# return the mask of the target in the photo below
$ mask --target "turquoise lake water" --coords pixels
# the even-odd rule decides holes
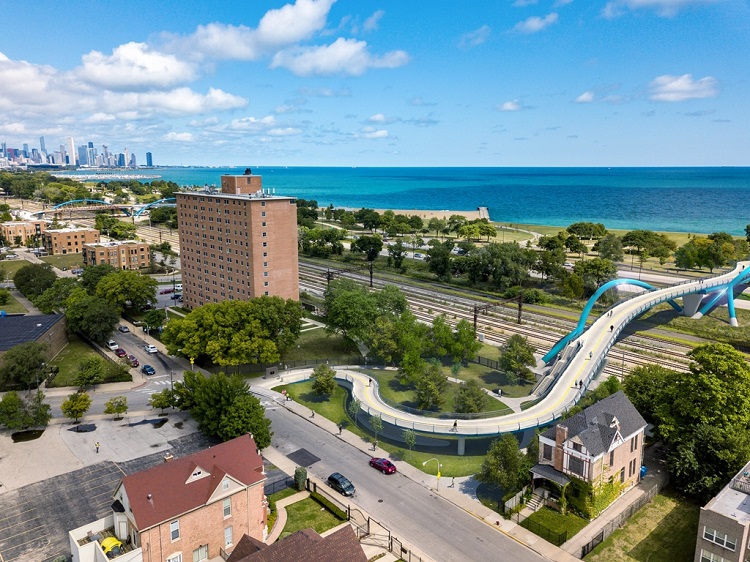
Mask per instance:
[[[467,211],[487,206],[493,221],[563,226],[580,221],[603,222],[607,228],[626,229],[642,229],[703,233],[723,231],[742,236],[746,225],[750,223],[750,167],[688,168],[349,168],[303,167],[251,167],[253,174],[263,175],[263,186],[280,195],[317,200],[319,204],[352,207]],[[245,167],[231,168],[166,168],[153,170],[154,174],[183,185],[218,185],[221,174],[243,174]]]

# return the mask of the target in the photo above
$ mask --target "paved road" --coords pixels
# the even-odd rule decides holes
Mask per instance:
[[[352,480],[358,490],[354,501],[365,509],[372,517],[388,526],[392,532],[405,538],[433,559],[443,562],[475,560],[513,560],[517,562],[540,561],[544,558],[454,505],[437,496],[423,484],[409,479],[400,474],[385,476],[368,466],[369,456],[351,445],[283,408],[267,409],[267,416],[272,420],[274,434],[272,444],[277,450],[287,455],[303,448],[321,459],[308,468],[310,473],[324,480],[334,471],[340,471]],[[425,484],[435,478],[424,475]]]

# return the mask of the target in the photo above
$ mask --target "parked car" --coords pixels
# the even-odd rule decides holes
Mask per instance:
[[[122,333],[126,333],[130,332],[129,328],[127,326],[123,325],[118,325],[118,331]]]
[[[114,351],[119,348],[119,346],[115,340],[111,339],[109,340],[108,340],[106,344],[107,348],[111,350],[112,351]]]
[[[171,295],[171,299],[176,300],[181,300],[182,298],[182,294],[178,293],[175,293]]]
[[[145,365],[141,368],[141,372],[145,375],[155,375],[156,372],[154,368],[150,365]]]
[[[175,289],[175,291],[182,291],[183,287],[182,288],[182,284],[176,284]]]
[[[575,265],[571,262],[565,262],[564,265],[565,268],[573,268],[574,266]]]
[[[137,367],[139,366],[139,362],[137,358],[133,355],[132,354],[127,357],[127,359],[131,367]]]
[[[115,351],[115,354],[119,357],[121,358],[127,356],[127,354],[124,349],[118,347]]]
[[[71,272],[72,273],[76,275],[80,275],[83,273],[83,269],[81,268],[74,268],[76,269],[72,269]]]
[[[414,253],[414,258],[417,259],[422,259],[423,257],[424,256],[420,253]]]
[[[151,344],[146,344],[144,347],[145,351],[148,353],[157,353],[158,351],[157,347],[155,345]]]
[[[394,474],[397,470],[396,466],[389,460],[385,458],[371,458],[369,462],[370,466],[380,471],[384,474]]]
[[[354,486],[348,478],[337,472],[335,472],[328,477],[327,482],[329,486],[340,493],[345,496],[352,496],[355,494],[356,490]]]
[[[173,293],[175,289],[171,288],[166,288],[159,291],[159,294],[166,294]]]

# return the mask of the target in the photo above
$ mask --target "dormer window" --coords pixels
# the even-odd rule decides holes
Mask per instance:
[[[200,469],[196,469],[193,473],[191,477],[193,478],[197,478],[201,476],[202,474],[202,470]]]
[[[226,478],[224,478],[222,482],[222,490],[228,490],[230,484],[228,479]]]
[[[572,446],[573,450],[577,452],[582,452],[583,446],[582,448],[582,444],[574,442],[573,441]]]

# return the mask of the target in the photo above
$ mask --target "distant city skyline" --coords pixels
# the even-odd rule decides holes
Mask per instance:
[[[22,143],[22,148],[8,146],[7,141],[0,141],[0,169],[15,168],[32,168],[36,166],[73,166],[87,168],[135,168],[139,167],[137,155],[126,148],[121,152],[111,152],[107,144],[103,144],[101,154],[91,140],[77,147],[73,137],[66,137],[58,146],[58,150],[47,151],[45,136],[40,136],[39,141],[39,148],[33,147],[27,142]],[[145,154],[145,166],[153,167],[153,154],[148,150]],[[140,167],[144,166],[141,162]]]
[[[127,26],[113,21],[122,15],[76,2],[66,11],[49,0],[39,0],[32,10],[6,10],[0,49],[0,139],[10,147],[36,146],[31,140],[45,136],[51,154],[70,137],[130,150],[143,165],[146,151],[159,154],[158,165],[241,165],[249,161],[265,165],[314,166],[691,166],[748,165],[750,69],[746,54],[750,49],[750,6],[743,0],[480,0],[460,4],[444,0],[429,3],[312,0],[205,3],[192,0],[132,1],[127,6]]]

